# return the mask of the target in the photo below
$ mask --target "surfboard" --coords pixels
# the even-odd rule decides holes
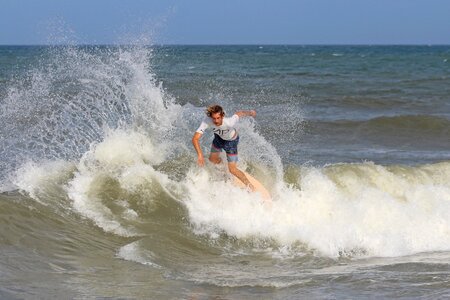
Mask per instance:
[[[250,182],[255,188],[254,194],[255,193],[259,193],[265,202],[270,202],[272,201],[271,196],[267,189],[256,179],[245,171],[242,171],[246,176]],[[247,188],[244,184],[244,183],[234,176],[233,177],[233,184],[238,187],[245,189]]]

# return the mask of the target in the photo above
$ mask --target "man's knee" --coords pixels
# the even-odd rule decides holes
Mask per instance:
[[[214,156],[210,156],[209,159],[209,161],[215,164],[218,164],[222,162],[220,161],[222,161],[220,157]]]

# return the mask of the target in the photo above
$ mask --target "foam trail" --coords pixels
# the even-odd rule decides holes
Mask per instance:
[[[152,256],[153,256],[151,252],[143,250],[139,243],[139,241],[138,241],[126,245],[120,248],[117,254],[117,256],[125,260],[133,261],[142,264],[151,266],[155,268],[160,268],[162,267],[157,264],[152,262]]]

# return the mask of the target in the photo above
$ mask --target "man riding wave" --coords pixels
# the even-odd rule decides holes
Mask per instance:
[[[211,105],[206,110],[207,118],[204,119],[194,134],[192,141],[198,157],[197,160],[198,165],[202,167],[205,163],[202,151],[200,146],[199,141],[207,128],[211,127],[214,134],[214,139],[212,143],[209,159],[212,163],[217,164],[221,163],[220,153],[224,150],[226,153],[229,171],[254,192],[254,187],[243,172],[237,168],[239,135],[237,131],[234,127],[241,117],[246,116],[256,117],[256,113],[254,110],[240,111],[235,112],[232,117],[225,118],[225,113],[222,107],[218,105]]]

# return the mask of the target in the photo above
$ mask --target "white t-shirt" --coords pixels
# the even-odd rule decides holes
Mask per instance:
[[[214,133],[220,136],[222,139],[227,140],[234,140],[237,136],[237,132],[235,128],[234,127],[239,120],[239,116],[235,114],[232,117],[228,118],[223,118],[223,121],[221,126],[217,126],[213,123],[211,118],[207,117],[203,120],[200,126],[196,131],[197,132],[203,134],[208,127],[212,127]]]

